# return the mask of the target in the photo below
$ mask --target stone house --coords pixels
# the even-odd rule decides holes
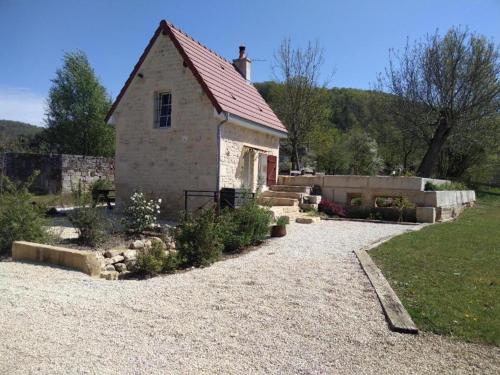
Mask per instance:
[[[260,186],[264,191],[268,186],[276,183],[280,139],[287,136],[286,129],[250,81],[251,61],[246,57],[245,46],[240,46],[239,57],[231,62],[218,55],[166,21],[161,22],[107,115],[106,121],[116,127],[115,183],[117,191],[117,204],[122,204],[134,191],[139,190],[151,196],[162,198],[162,208],[167,216],[176,217],[179,210],[184,209],[184,190],[218,191],[222,188],[246,188],[254,192]]]

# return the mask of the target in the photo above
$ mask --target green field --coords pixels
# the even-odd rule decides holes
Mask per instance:
[[[466,210],[456,221],[429,226],[420,231],[399,236],[373,250],[370,254],[398,295],[415,322],[420,329],[461,338],[466,341],[500,345],[500,189],[478,192],[478,201],[476,207]]]

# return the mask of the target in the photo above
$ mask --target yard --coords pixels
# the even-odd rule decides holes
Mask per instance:
[[[412,228],[404,225],[330,221],[310,225],[290,224],[287,237],[268,241],[255,250],[237,257],[215,263],[210,267],[144,280],[109,281],[91,278],[82,273],[49,266],[14,262],[0,262],[0,373],[16,374],[37,373],[65,374],[70,373],[128,374],[153,373],[253,374],[258,373],[358,374],[471,373],[477,372],[495,374],[500,370],[500,348],[462,342],[433,334],[405,335],[390,331],[372,287],[352,251],[387,236],[400,234]]]
[[[479,199],[476,208],[466,210],[456,221],[431,226],[419,231],[395,238],[369,253],[379,266],[419,328],[436,333],[449,335],[473,342],[500,345],[500,189],[478,192]]]

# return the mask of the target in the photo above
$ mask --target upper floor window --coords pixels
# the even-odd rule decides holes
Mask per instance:
[[[172,108],[171,93],[167,92],[162,93],[157,93],[156,120],[156,127],[163,128],[167,128],[171,126],[171,114]]]

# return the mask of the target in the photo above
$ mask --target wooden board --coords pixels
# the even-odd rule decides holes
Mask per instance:
[[[364,271],[372,284],[381,303],[385,315],[388,321],[390,329],[397,332],[415,334],[419,331],[394,291],[379,269],[365,250],[361,249],[362,250],[356,250],[355,253]]]

